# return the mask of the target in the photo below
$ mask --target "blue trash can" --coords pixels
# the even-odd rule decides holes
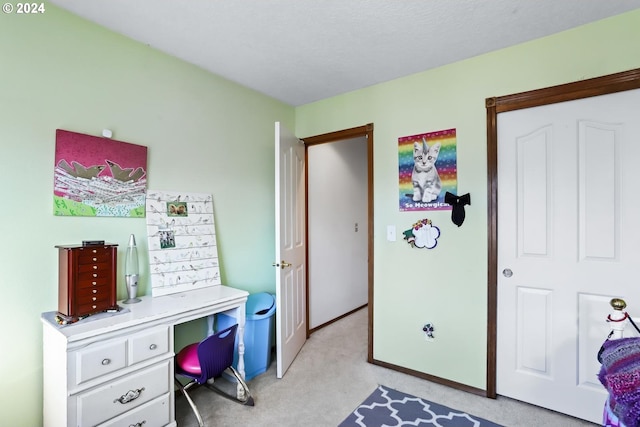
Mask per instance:
[[[271,362],[271,348],[275,338],[275,332],[274,315],[276,308],[275,299],[274,295],[264,292],[249,295],[246,304],[246,315],[244,337],[245,350],[244,354],[245,370],[245,379],[249,380],[267,370]],[[238,322],[236,318],[223,313],[217,314],[217,330],[222,330]],[[237,344],[237,339],[233,365],[237,369],[238,356]]]

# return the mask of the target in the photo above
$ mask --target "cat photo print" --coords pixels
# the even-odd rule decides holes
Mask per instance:
[[[450,210],[451,206],[443,200],[446,192],[457,193],[457,165],[456,142],[456,129],[449,129],[440,131],[402,137],[398,138],[399,154],[399,205],[400,211],[443,210]]]

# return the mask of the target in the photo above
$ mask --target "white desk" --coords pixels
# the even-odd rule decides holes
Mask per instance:
[[[248,292],[224,286],[215,286],[196,290],[158,297],[145,296],[138,304],[119,304],[126,310],[109,317],[90,319],[62,327],[56,324],[51,313],[43,313],[43,423],[44,427],[91,426],[176,426],[174,394],[174,325],[222,312],[235,316],[238,321],[238,371],[244,377],[244,350],[245,304]]]

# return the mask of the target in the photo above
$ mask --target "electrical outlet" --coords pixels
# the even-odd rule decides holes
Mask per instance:
[[[435,329],[433,324],[431,323],[426,323],[423,327],[422,329],[425,334],[425,337],[426,341],[433,341],[435,337],[434,333]]]

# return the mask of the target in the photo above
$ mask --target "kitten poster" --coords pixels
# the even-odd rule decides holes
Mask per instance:
[[[452,210],[452,206],[444,202],[446,191],[457,195],[457,175],[456,128],[402,137],[398,138],[399,166],[399,211]]]

